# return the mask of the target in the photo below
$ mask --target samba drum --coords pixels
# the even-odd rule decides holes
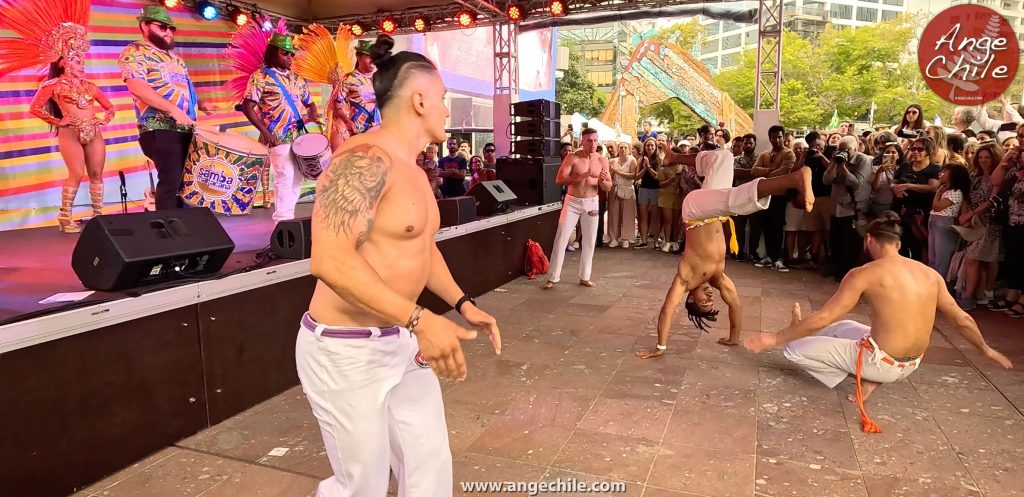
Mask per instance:
[[[317,133],[307,133],[296,138],[291,145],[291,151],[295,164],[304,177],[311,180],[317,179],[322,172],[327,169],[332,155],[329,140],[325,135]]]
[[[204,207],[218,213],[229,214],[250,214],[262,170],[268,166],[270,150],[257,142],[239,134],[218,131],[213,127],[197,126],[186,159],[180,193],[185,203],[195,207]]]

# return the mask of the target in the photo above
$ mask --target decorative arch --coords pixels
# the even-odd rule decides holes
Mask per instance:
[[[738,107],[729,95],[716,86],[706,68],[688,52],[681,52],[662,42],[648,39],[641,42],[636,48],[624,69],[606,108],[599,119],[609,125],[620,122],[624,132],[631,134],[638,128],[639,108],[674,98],[678,99],[704,121],[713,124],[723,121],[733,136],[753,132],[752,118]]]

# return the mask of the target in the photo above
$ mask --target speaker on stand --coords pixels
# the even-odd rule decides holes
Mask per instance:
[[[510,157],[499,159],[497,167],[497,178],[503,181],[518,198],[518,202],[527,205],[539,205],[561,201],[561,187],[555,183],[555,176],[560,165],[561,107],[558,102],[542,99],[510,103],[511,126]]]

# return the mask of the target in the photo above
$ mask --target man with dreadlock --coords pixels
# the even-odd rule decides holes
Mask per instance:
[[[669,332],[675,310],[686,295],[685,305],[690,321],[700,330],[709,332],[708,321],[716,321],[719,311],[714,308],[714,296],[712,288],[718,289],[729,310],[730,336],[717,341],[720,345],[734,346],[739,344],[742,312],[739,296],[732,281],[724,272],[726,249],[722,223],[731,221],[730,215],[745,215],[768,208],[771,195],[781,195],[792,189],[798,190],[805,198],[808,210],[813,206],[814,198],[811,188],[811,173],[806,167],[783,176],[761,178],[737,187],[721,187],[732,183],[732,178],[723,168],[732,168],[733,158],[729,150],[719,149],[702,152],[696,155],[673,155],[669,160],[694,166],[706,180],[702,189],[691,192],[683,199],[683,218],[686,225],[686,249],[678,264],[677,271],[660,312],[658,323],[658,342],[654,349],[636,352],[637,356],[644,359],[663,355],[666,349]],[[734,228],[729,248],[734,253],[738,250]]]

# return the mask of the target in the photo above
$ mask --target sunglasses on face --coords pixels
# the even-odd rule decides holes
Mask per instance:
[[[174,33],[177,31],[177,27],[167,25],[162,23],[156,22],[152,22],[148,25],[157,27],[161,31]]]
[[[909,150],[912,152],[925,152],[926,150],[925,148],[917,147],[911,147]]]

